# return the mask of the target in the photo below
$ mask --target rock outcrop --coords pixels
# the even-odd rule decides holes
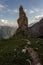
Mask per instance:
[[[30,65],[41,65],[39,56],[37,52],[37,50],[36,52],[33,48],[29,47],[28,49],[27,47],[28,52],[29,52],[32,59],[32,61]]]
[[[23,33],[26,34],[28,30],[28,19],[24,11],[22,6],[20,6],[19,11],[19,19],[17,21],[18,25],[18,29],[19,33],[21,31],[25,32]]]
[[[41,20],[30,27],[28,27],[28,19],[24,11],[22,6],[20,6],[19,11],[19,17],[17,21],[18,25],[17,33],[18,32],[22,31],[22,32],[29,37],[42,37],[43,35],[43,17]]]

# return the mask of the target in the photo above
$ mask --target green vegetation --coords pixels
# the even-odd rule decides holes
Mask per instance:
[[[29,62],[25,60],[27,59],[30,59],[31,61],[31,58],[28,52],[26,50],[26,53],[23,53],[22,50],[22,48],[23,50],[26,44],[27,46],[27,40],[29,40],[31,44],[28,44],[28,46],[30,46],[37,50],[37,51],[39,54],[42,65],[43,65],[43,39],[37,38],[28,38],[20,33],[18,34],[15,36],[14,36],[11,38],[7,40],[1,40],[0,43],[0,65],[29,65]]]

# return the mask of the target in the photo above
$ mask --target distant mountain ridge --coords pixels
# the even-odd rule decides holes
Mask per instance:
[[[38,22],[34,24],[34,25],[30,27],[31,31],[32,37],[38,37],[43,36],[43,18]]]
[[[5,26],[0,26],[0,39],[5,38],[3,39],[7,39],[13,36],[17,28],[17,27]]]

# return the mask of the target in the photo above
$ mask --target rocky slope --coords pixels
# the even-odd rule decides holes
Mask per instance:
[[[43,35],[43,17],[39,22],[35,23],[30,29],[31,29],[31,33],[33,37],[42,37]]]

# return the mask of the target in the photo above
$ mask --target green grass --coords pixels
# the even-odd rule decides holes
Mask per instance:
[[[28,39],[31,43],[32,44],[28,46],[30,46],[38,51],[42,65],[43,63],[43,39],[37,38],[28,38],[25,36],[21,34],[17,34],[17,35],[12,37],[12,38],[5,40],[1,40],[0,43],[0,65],[29,65],[28,61],[27,63],[26,60],[28,58],[30,58],[28,53],[27,51],[24,55],[21,51],[27,43],[27,41]],[[17,51],[15,51],[16,48]],[[38,49],[37,50],[37,48],[38,48]],[[19,52],[19,53],[18,54],[18,52]]]

